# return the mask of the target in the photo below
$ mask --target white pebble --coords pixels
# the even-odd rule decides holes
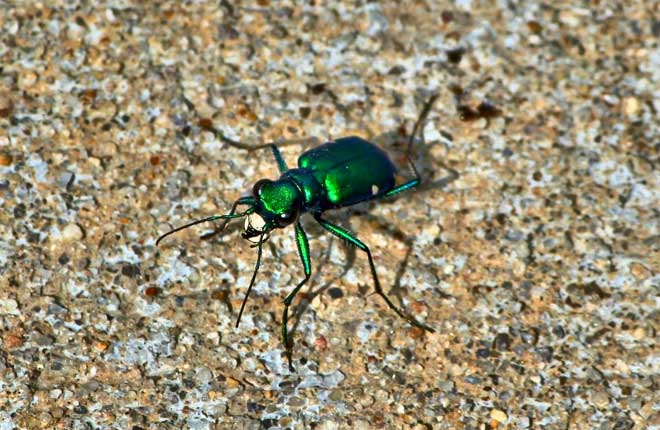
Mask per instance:
[[[72,223],[65,226],[61,233],[61,240],[67,242],[80,241],[83,237],[83,232],[79,225],[75,224],[76,223]]]
[[[20,311],[18,307],[18,303],[13,299],[8,299],[4,300],[0,300],[0,315],[16,315],[16,316],[20,315]]]

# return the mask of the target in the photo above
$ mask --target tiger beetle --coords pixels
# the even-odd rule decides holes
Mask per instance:
[[[278,180],[262,179],[253,184],[252,195],[242,197],[234,202],[228,214],[212,216],[194,221],[165,233],[157,239],[156,246],[166,236],[201,223],[219,220],[223,221],[218,231],[222,231],[231,219],[245,217],[245,225],[242,237],[252,242],[257,249],[257,259],[251,280],[240,309],[236,324],[238,328],[249,295],[259,270],[263,244],[274,229],[281,229],[293,224],[298,251],[304,271],[304,277],[284,300],[281,332],[289,367],[292,372],[292,345],[287,331],[289,308],[296,295],[311,276],[311,260],[308,238],[300,222],[300,216],[304,213],[311,213],[314,218],[325,230],[365,252],[367,256],[376,292],[396,314],[414,326],[433,333],[432,328],[418,321],[398,308],[384,292],[380,284],[371,252],[368,246],[354,234],[324,218],[325,211],[350,206],[359,203],[388,197],[418,186],[421,180],[410,154],[415,135],[425,120],[438,95],[433,95],[424,106],[409,138],[406,156],[415,178],[399,185],[395,185],[396,168],[386,153],[375,145],[359,137],[354,136],[336,139],[306,151],[298,159],[298,167],[289,169],[276,144],[251,146],[229,139],[211,127],[205,127],[229,145],[244,149],[271,148],[281,176]],[[247,210],[237,213],[237,206],[247,206]]]

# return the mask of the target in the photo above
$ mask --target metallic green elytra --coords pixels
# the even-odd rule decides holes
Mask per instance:
[[[272,151],[281,175],[277,180],[261,179],[254,184],[251,195],[240,198],[233,204],[229,214],[212,216],[198,220],[172,230],[157,239],[156,244],[170,234],[203,222],[222,220],[220,232],[231,219],[245,217],[245,230],[241,236],[253,242],[258,251],[254,272],[237,318],[236,327],[238,327],[247,299],[255,281],[259,269],[263,245],[272,231],[294,224],[296,241],[305,276],[285,299],[282,320],[282,339],[291,371],[292,348],[287,331],[289,308],[298,292],[311,277],[311,260],[308,240],[299,218],[303,213],[310,213],[325,230],[366,252],[376,292],[396,314],[413,325],[430,332],[434,330],[418,321],[398,308],[384,292],[380,284],[371,252],[368,247],[357,236],[343,228],[328,221],[323,216],[325,211],[353,205],[365,201],[391,196],[419,185],[420,177],[410,157],[410,153],[416,132],[424,121],[437,95],[433,95],[425,105],[414,127],[409,139],[407,156],[415,178],[396,186],[396,168],[386,153],[374,144],[355,136],[342,138],[323,144],[305,152],[298,159],[298,168],[289,169],[276,145],[268,145]],[[229,139],[213,128],[214,133],[224,142],[243,149],[257,149]],[[238,206],[248,206],[243,212],[236,213]]]
[[[380,196],[394,188],[396,169],[386,153],[372,143],[358,137],[346,137],[327,143],[302,154],[298,160],[298,165],[303,175],[311,175],[321,187],[321,194],[317,195],[314,203],[321,210],[337,208],[354,204]],[[364,173],[368,169],[369,174]]]

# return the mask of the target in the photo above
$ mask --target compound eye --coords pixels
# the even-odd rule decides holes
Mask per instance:
[[[281,227],[287,226],[288,225],[292,223],[296,220],[298,214],[296,210],[290,210],[292,211],[285,212],[278,215],[277,220],[277,224]]]
[[[254,184],[253,189],[253,196],[258,198],[261,193],[264,186],[272,181],[268,179],[261,179]]]

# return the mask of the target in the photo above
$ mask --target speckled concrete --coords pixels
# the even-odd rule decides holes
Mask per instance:
[[[323,2],[163,2],[115,0],[93,8],[88,1],[0,2],[0,429],[497,429],[659,429],[660,189],[660,8],[656,2],[632,1],[611,2],[421,1],[405,7],[390,3],[342,2],[330,8]],[[282,300],[302,276],[291,229],[275,233],[264,249],[263,266],[239,329],[233,324],[252,273],[256,252],[240,236],[240,222],[221,236],[198,240],[210,225],[171,236],[156,249],[155,237],[188,220],[223,212],[259,178],[276,176],[272,155],[229,147],[205,129],[212,125],[229,137],[251,143],[313,136],[323,140],[354,134],[376,140],[403,167],[403,143],[425,101],[434,93],[440,94],[414,152],[426,183],[418,189],[387,201],[327,215],[355,232],[372,247],[382,282],[395,301],[438,331],[429,335],[409,326],[373,294],[366,257],[327,235],[305,217],[311,241],[314,276],[294,305],[295,373],[288,372],[279,338]],[[305,147],[287,145],[282,152],[291,165]]]

